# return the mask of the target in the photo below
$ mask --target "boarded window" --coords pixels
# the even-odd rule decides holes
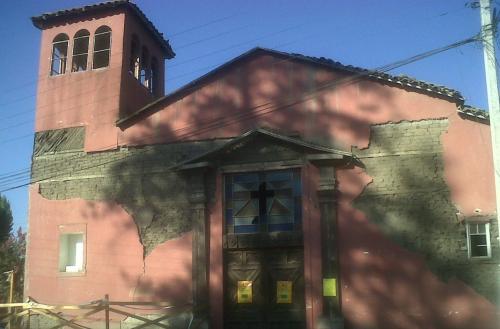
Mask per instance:
[[[111,29],[107,26],[101,26],[96,30],[94,38],[93,64],[93,69],[103,68],[109,66],[110,59],[111,43]]]
[[[72,72],[84,71],[87,69],[89,42],[90,35],[89,31],[85,30],[80,30],[75,34],[73,43],[72,66]]]
[[[132,37],[131,46],[131,50],[129,68],[129,72],[137,79],[139,79],[140,69],[140,60],[139,47],[139,43],[137,38],[134,34]]]
[[[53,41],[51,61],[51,70],[50,74],[54,76],[55,75],[60,75],[65,73],[66,71],[67,60],[69,39],[66,34],[61,33],[56,36]]]

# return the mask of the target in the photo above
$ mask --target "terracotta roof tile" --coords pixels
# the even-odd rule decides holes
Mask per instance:
[[[490,119],[489,112],[486,111],[478,108],[467,105],[461,105],[463,106],[459,106],[458,110],[457,110],[461,115],[474,120],[480,121],[485,123],[489,123]]]
[[[327,68],[352,73],[368,79],[377,80],[383,83],[387,83],[413,89],[432,94],[444,97],[458,104],[463,104],[464,99],[459,91],[443,86],[415,79],[406,75],[402,75],[396,76],[381,72],[366,69],[350,65],[345,65],[339,62],[323,57],[315,57],[294,53],[290,53],[258,47],[256,47],[219,66],[206,74],[192,81],[171,93],[145,106],[133,113],[117,120],[116,124],[120,126],[128,122],[133,118],[148,112],[157,110],[160,105],[176,98],[185,93],[190,91],[206,82],[217,74],[223,70],[251,57],[257,54],[269,54],[288,59],[294,59],[298,61],[310,63],[323,66]]]
[[[463,101],[463,98],[459,91],[443,86],[434,84],[420,80],[404,75],[395,76],[382,72],[375,71],[350,65],[346,65],[328,58],[322,57],[315,57],[294,53],[278,52],[285,55],[292,56],[296,58],[314,62],[335,69],[347,71],[358,74],[366,74],[367,77],[388,82],[393,83],[412,88],[414,88],[445,96],[461,101]]]

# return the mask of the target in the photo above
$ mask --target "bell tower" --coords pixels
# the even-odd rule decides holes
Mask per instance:
[[[164,95],[164,85],[165,59],[172,59],[175,55],[168,42],[136,5],[126,0],[119,0],[43,14],[32,18],[33,24],[42,31],[37,96],[35,132],[77,127],[85,127],[85,139],[84,146],[86,151],[98,151],[116,148],[118,129],[115,123],[118,119],[125,117]]]

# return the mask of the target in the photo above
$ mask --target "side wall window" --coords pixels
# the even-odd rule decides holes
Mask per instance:
[[[491,257],[490,227],[490,223],[466,223],[467,243],[468,250],[468,254],[469,258],[487,258]]]
[[[129,64],[129,73],[154,95],[160,95],[160,91],[158,89],[160,85],[158,82],[159,74],[159,68],[158,61],[155,57],[151,57],[150,53],[147,47],[141,45],[137,36],[132,34],[131,42]]]
[[[61,225],[58,227],[59,241],[58,273],[84,273],[86,269],[86,228],[86,224],[73,224]]]
[[[140,67],[140,75],[139,80],[143,85],[149,89],[150,82],[150,78],[149,57],[149,52],[147,48],[146,47],[142,47],[141,63]]]
[[[83,233],[71,233],[69,234],[61,234],[60,237],[59,265],[59,272],[63,272],[74,273],[83,272],[84,266],[84,238]]]
[[[52,45],[51,68],[50,75],[54,76],[64,74],[66,71],[67,62],[68,50],[69,39],[67,35],[63,33],[56,35],[53,41]]]
[[[93,69],[103,68],[109,66],[110,59],[111,41],[111,29],[107,26],[101,26],[95,31],[94,40],[93,63]]]
[[[134,35],[132,36],[131,47],[130,62],[129,66],[129,70],[132,75],[137,79],[139,79],[140,69],[140,60],[139,45],[138,38]]]
[[[160,86],[158,79],[159,79],[159,66],[158,61],[154,56],[151,60],[151,77],[149,89],[155,96],[159,96],[160,94],[159,88]]]
[[[87,67],[88,57],[89,43],[90,33],[86,30],[80,30],[75,34],[73,43],[72,64],[72,72],[86,71]]]

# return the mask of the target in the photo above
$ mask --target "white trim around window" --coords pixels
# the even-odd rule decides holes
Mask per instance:
[[[468,257],[472,259],[483,258],[491,258],[491,252],[490,229],[490,223],[480,223],[470,222],[466,223],[467,243]]]

